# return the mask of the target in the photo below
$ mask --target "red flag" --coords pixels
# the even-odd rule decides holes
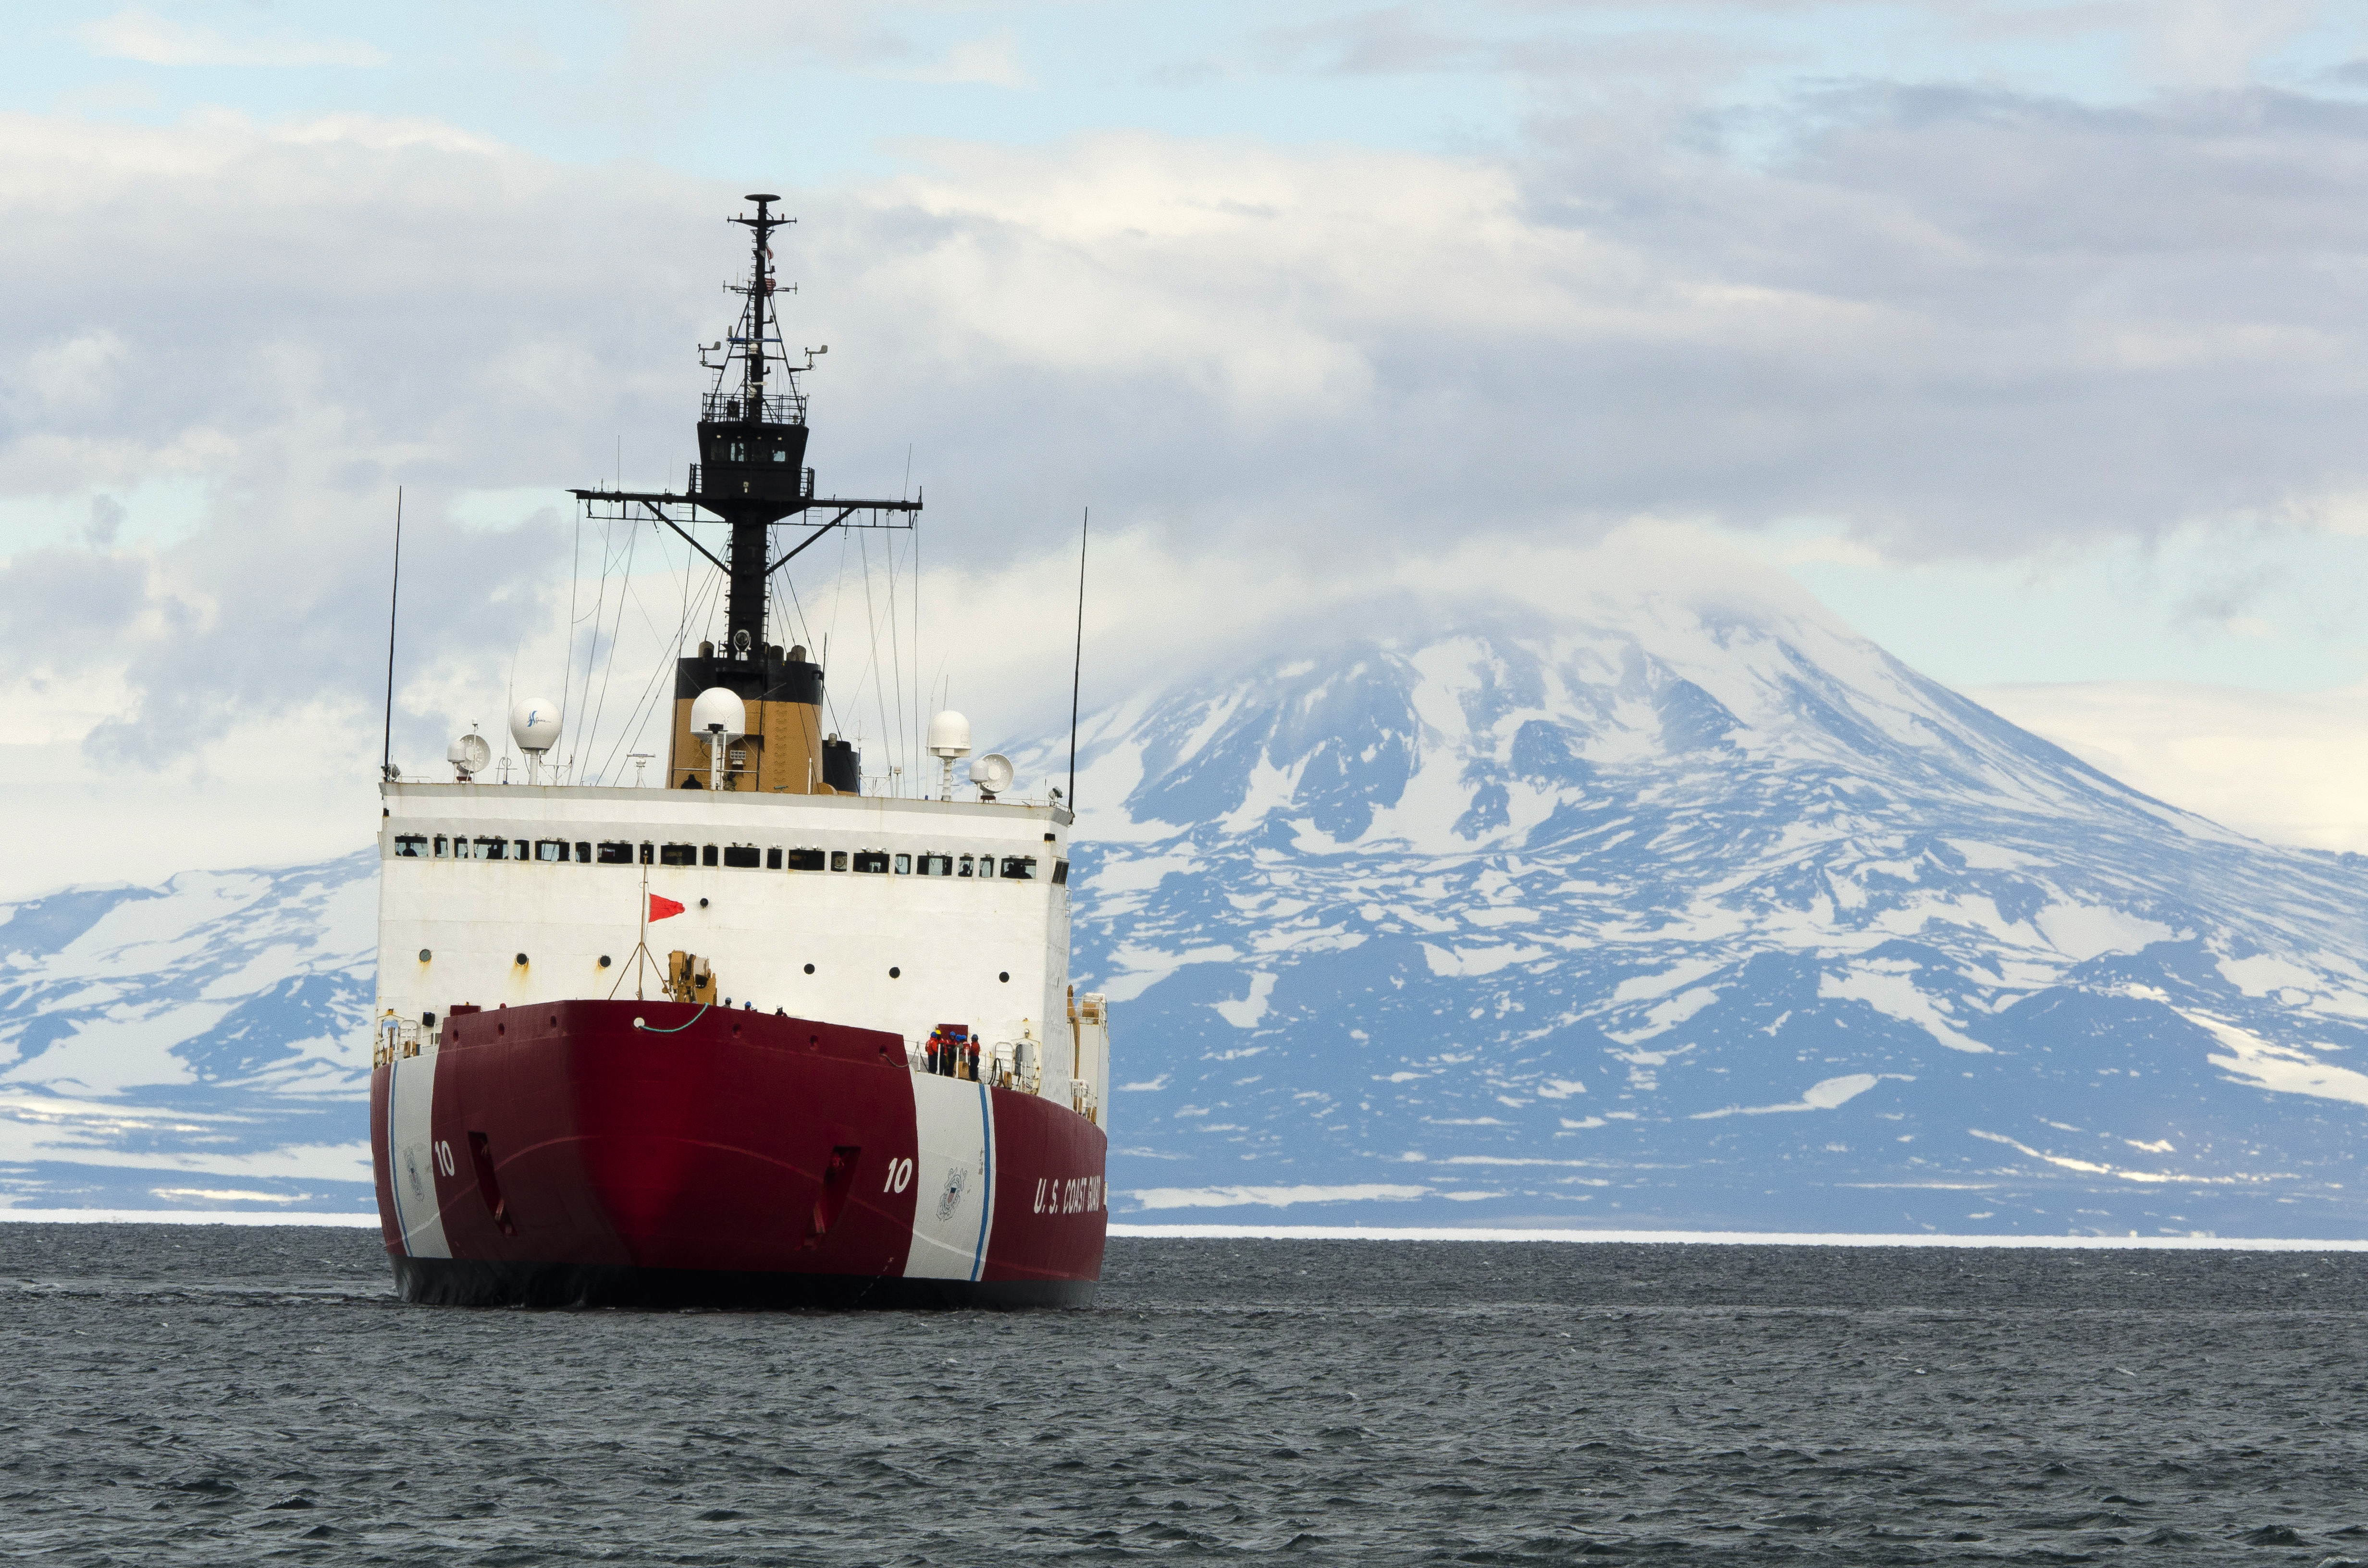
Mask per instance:
[[[649,909],[648,919],[654,922],[684,913],[685,905],[678,902],[652,893],[649,897]]]

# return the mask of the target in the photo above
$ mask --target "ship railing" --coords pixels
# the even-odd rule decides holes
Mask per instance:
[[[435,1036],[416,1021],[404,1020],[391,1015],[381,1018],[374,1041],[372,1068],[387,1066],[399,1058],[414,1058],[420,1055],[424,1047],[435,1045]]]
[[[702,464],[690,462],[688,467],[685,494],[696,499],[702,495]],[[816,483],[815,469],[806,466],[800,472],[800,497],[811,500],[814,494]]]
[[[806,399],[803,393],[794,392],[785,395],[768,395],[753,399],[740,392],[712,392],[704,396],[700,418],[710,422],[749,422],[773,424],[804,424],[806,417]]]
[[[1040,1096],[1045,1092],[1042,1055],[1030,1036],[1021,1040],[996,1042],[984,1048],[977,1075],[990,1085]],[[907,1039],[905,1045],[907,1068],[914,1074],[926,1075],[930,1072],[924,1049]],[[974,1081],[966,1059],[952,1075],[960,1082]]]

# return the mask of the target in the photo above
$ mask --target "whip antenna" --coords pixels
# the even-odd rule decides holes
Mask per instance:
[[[399,601],[400,537],[403,505],[403,488],[399,485],[394,533],[393,566],[391,585],[389,653],[384,727],[382,734],[381,779],[392,779],[391,743],[392,706],[394,677],[396,612]]]
[[[1083,608],[1086,574],[1087,544],[1089,528],[1090,506],[1085,508],[1081,522],[1079,581],[1075,659],[1073,665],[1073,695],[1068,779],[1069,808],[1074,819],[1076,810],[1075,791],[1078,698],[1081,676]]]

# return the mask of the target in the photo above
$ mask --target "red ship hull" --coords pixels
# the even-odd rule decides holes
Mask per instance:
[[[1086,1305],[1097,1289],[1105,1239],[1105,1134],[1088,1118],[1032,1093],[912,1072],[899,1036],[802,1019],[668,1003],[575,1001],[449,1016],[439,1050],[379,1065],[372,1079],[372,1137],[382,1230],[405,1299],[450,1304],[808,1306]]]

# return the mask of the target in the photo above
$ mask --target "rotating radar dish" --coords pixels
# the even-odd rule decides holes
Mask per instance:
[[[489,743],[480,734],[471,733],[457,737],[448,748],[447,761],[464,776],[482,771],[491,765],[492,754]]]
[[[970,765],[969,775],[972,783],[986,793],[996,794],[1008,790],[1016,776],[1016,770],[1009,759],[999,754],[988,753],[978,757]]]

